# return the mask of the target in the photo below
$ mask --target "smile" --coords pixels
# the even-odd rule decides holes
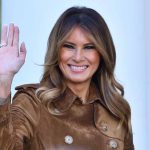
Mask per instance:
[[[71,71],[80,72],[85,70],[89,67],[86,65],[80,66],[70,65],[69,66],[71,70]]]

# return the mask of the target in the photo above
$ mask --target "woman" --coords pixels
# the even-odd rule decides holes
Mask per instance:
[[[123,97],[124,91],[122,86],[114,79],[114,71],[116,60],[116,55],[114,45],[108,28],[102,17],[93,9],[82,7],[72,7],[65,11],[60,17],[53,28],[48,40],[48,45],[47,52],[45,57],[44,70],[42,78],[39,84],[28,84],[16,87],[17,91],[13,99],[13,103],[9,104],[10,98],[10,90],[12,81],[14,76],[19,70],[25,61],[26,50],[24,42],[21,44],[20,53],[18,48],[19,42],[19,28],[11,24],[9,27],[9,33],[7,38],[7,27],[3,27],[2,32],[2,38],[0,52],[0,95],[1,99],[0,114],[0,149],[7,150],[85,150],[134,150],[131,126],[131,113],[129,105]]]

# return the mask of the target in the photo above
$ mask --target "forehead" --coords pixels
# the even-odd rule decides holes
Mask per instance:
[[[88,43],[91,42],[89,43],[93,42],[93,36],[90,34],[92,33],[90,33],[84,29],[78,26],[76,27],[74,27],[70,32],[66,38],[65,41],[69,41],[74,42],[72,41],[76,42],[75,41]]]

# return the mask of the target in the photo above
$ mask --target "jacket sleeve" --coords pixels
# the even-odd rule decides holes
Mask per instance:
[[[39,105],[33,93],[34,92],[27,92],[24,90],[19,90],[14,97],[13,103],[11,105],[10,103],[6,104],[0,106],[0,150],[23,150],[25,145],[24,143],[26,143],[30,140],[34,133],[34,130],[33,130],[38,123],[39,119]]]
[[[124,145],[124,150],[134,150],[133,138],[133,134],[131,133],[125,136]]]

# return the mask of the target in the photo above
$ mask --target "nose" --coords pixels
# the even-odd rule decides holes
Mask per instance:
[[[74,58],[73,56],[74,61],[79,62],[83,60],[84,60],[84,53],[82,49],[76,49],[74,53]]]

